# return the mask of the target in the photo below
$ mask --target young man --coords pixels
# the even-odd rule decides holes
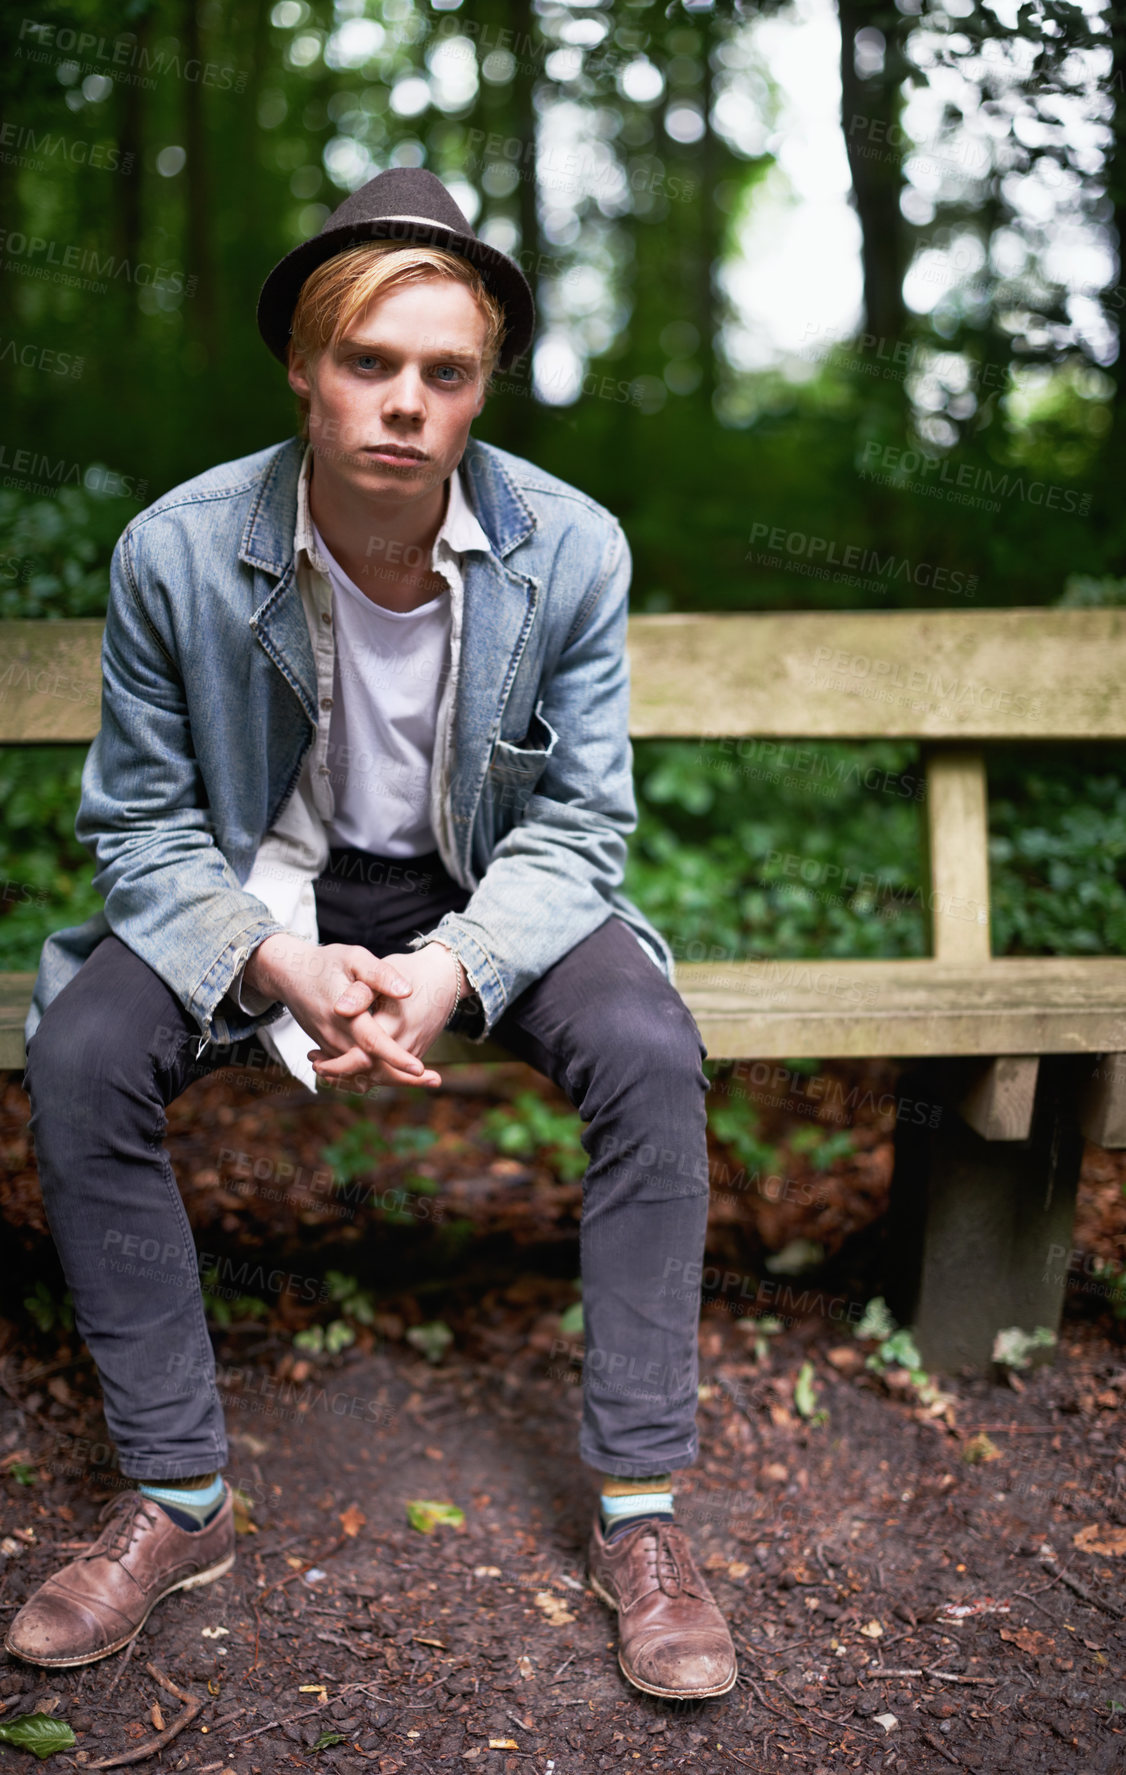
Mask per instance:
[[[620,891],[626,839],[634,824],[625,647],[629,554],[620,526],[601,506],[527,462],[470,439],[494,363],[508,366],[532,338],[533,300],[516,264],[478,240],[443,186],[429,172],[400,168],[375,177],[270,273],[259,301],[259,327],[301,400],[307,436],[212,470],[169,493],[130,524],[116,549],[104,646],[102,724],[87,761],[76,831],[95,853],[105,913],[46,943],[28,1026],[27,1086],[45,1203],[130,1489],[112,1501],[104,1534],[32,1596],[9,1627],[7,1649],[44,1666],[85,1664],[127,1644],[161,1596],[217,1578],[235,1559],[226,1440],[190,1230],[162,1143],[165,1108],[195,1075],[263,1043],[305,1081],[440,1083],[424,1056],[443,1027],[497,1040],[560,1085],[588,1125],[581,1254],[586,1345],[580,1455],[604,1480],[589,1552],[593,1587],[619,1613],[621,1668],[636,1686],[662,1696],[723,1694],[737,1678],[732,1639],[673,1517],[672,1472],[695,1461],[697,1303],[665,1279],[702,1256],[707,1202],[703,1044],[672,979],[669,948]]]

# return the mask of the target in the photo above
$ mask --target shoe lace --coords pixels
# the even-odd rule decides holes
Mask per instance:
[[[680,1543],[681,1536],[674,1525],[662,1522],[645,1525],[645,1544],[649,1554],[652,1575],[660,1589],[670,1596],[680,1595],[686,1575],[686,1551]]]
[[[109,1500],[99,1514],[98,1521],[105,1521],[116,1513],[116,1521],[108,1521],[106,1528],[80,1557],[87,1559],[98,1557],[120,1558],[133,1540],[137,1515],[145,1502],[140,1491],[129,1490]]]

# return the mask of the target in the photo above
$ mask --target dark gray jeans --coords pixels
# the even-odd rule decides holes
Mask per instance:
[[[192,1235],[163,1141],[166,1107],[195,1079],[221,1065],[261,1064],[264,1052],[256,1039],[196,1056],[199,1029],[161,978],[112,935],[103,940],[45,1014],[29,1046],[25,1083],[32,1105],[31,1124],[48,1218],[75,1305],[76,1322],[100,1373],[107,1422],[127,1476],[152,1480],[186,1477],[225,1466],[228,1450]],[[703,1255],[708,1192],[703,1045],[689,1010],[624,923],[613,916],[515,1000],[493,1032],[508,1049],[559,1085],[583,1118],[587,1166],[580,1242],[585,1345],[580,1458],[599,1471],[622,1476],[684,1468],[696,1459],[698,1295],[676,1283]],[[406,860],[335,850],[316,888],[321,942],[361,943],[378,956],[404,952],[408,938],[469,898],[433,856]]]

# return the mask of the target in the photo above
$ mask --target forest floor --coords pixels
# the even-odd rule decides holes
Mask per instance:
[[[67,1722],[76,1736],[52,1767],[132,1766],[204,1775],[480,1769],[535,1775],[622,1768],[778,1771],[1095,1775],[1126,1767],[1126,1364],[1116,1288],[1087,1280],[1121,1274],[1126,1238],[1123,1156],[1087,1149],[1072,1264],[1075,1275],[1055,1362],[995,1381],[965,1375],[917,1386],[903,1367],[868,1365],[877,1341],[855,1335],[860,1314],[881,1286],[882,1215],[890,1182],[894,1066],[833,1064],[814,1119],[762,1092],[757,1130],[779,1166],[755,1174],[717,1143],[701,1335],[700,1462],[679,1476],[677,1511],[735,1636],[741,1678],[723,1699],[673,1705],[634,1691],[617,1668],[615,1620],[588,1588],[584,1563],[597,1482],[577,1458],[582,1346],[576,1315],[581,1162],[562,1099],[520,1066],[466,1069],[436,1098],[406,1091],[381,1096],[378,1141],[356,1100],[318,1100],[262,1079],[217,1077],[195,1084],[169,1111],[169,1149],[202,1253],[239,1499],[237,1565],[223,1580],[160,1604],[131,1650],[81,1670],[46,1673],[0,1652],[0,1726],[36,1711]],[[97,1511],[118,1486],[93,1367],[68,1323],[27,1139],[27,1102],[14,1077],[0,1094],[4,1247],[0,1267],[0,1626],[59,1562],[94,1534]],[[407,1514],[421,1500],[453,1505],[462,1519],[423,1532]],[[33,1767],[26,1750],[0,1747],[0,1770]]]

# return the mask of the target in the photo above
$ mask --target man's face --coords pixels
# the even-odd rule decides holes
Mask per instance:
[[[290,386],[309,402],[309,434],[318,470],[353,491],[398,505],[424,499],[449,476],[462,456],[473,420],[485,402],[481,369],[487,321],[467,286],[450,279],[437,277],[401,288],[373,300],[330,347],[314,358],[294,357],[289,373]]]

